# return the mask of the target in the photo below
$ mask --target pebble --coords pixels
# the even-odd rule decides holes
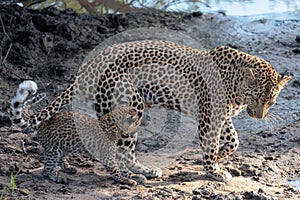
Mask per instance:
[[[191,192],[195,195],[200,195],[202,193],[198,192],[200,191],[194,190]]]
[[[269,161],[276,159],[272,156],[268,156],[263,158],[266,160],[271,160]]]
[[[231,174],[235,176],[241,176],[242,174],[241,170],[240,170],[236,168],[231,168],[233,169],[230,169]]]
[[[120,185],[120,190],[130,190],[132,188],[130,186],[126,185]]]
[[[296,36],[296,39],[295,39],[299,44],[300,42],[300,35]]]

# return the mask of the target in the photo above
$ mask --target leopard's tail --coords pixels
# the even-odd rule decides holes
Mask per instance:
[[[25,119],[23,119],[23,109],[24,103],[28,97],[28,96],[33,95],[36,93],[38,88],[36,83],[28,80],[21,83],[18,88],[15,96],[12,98],[11,103],[11,109],[12,115],[11,120],[13,124],[23,127],[24,125],[25,127],[27,123]]]
[[[26,80],[20,84],[17,90],[16,95],[12,98],[11,103],[11,113],[12,111],[11,121],[13,124],[23,128],[28,127],[36,128],[42,121],[51,118],[53,115],[61,110],[61,108],[67,104],[66,102],[62,102],[61,96],[58,97],[50,104],[58,106],[53,110],[50,109],[51,106],[45,107],[42,111],[35,113],[31,115],[26,115],[25,110],[30,106],[39,102],[46,97],[45,93],[41,93],[34,96],[32,95],[36,94],[38,88],[36,83],[34,81]],[[33,96],[32,98],[28,99],[29,96]]]
[[[24,108],[27,108],[28,109],[33,105],[38,103],[44,99],[45,99],[46,95],[46,93],[41,93],[39,94],[38,94],[29,99],[24,102]]]

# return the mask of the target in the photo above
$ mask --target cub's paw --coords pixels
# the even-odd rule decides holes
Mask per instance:
[[[77,169],[74,167],[66,167],[62,169],[59,171],[69,174],[76,174],[77,173]]]
[[[55,171],[49,171],[44,169],[42,172],[42,175],[46,178],[52,181],[57,182],[58,178],[58,173]]]
[[[147,174],[143,174],[148,178],[154,178],[161,177],[163,173],[161,169],[159,168],[154,168],[156,169],[151,169]]]
[[[226,182],[231,180],[232,179],[232,175],[228,172],[224,170],[219,170],[219,171],[214,173],[210,172],[206,172],[208,173],[206,175],[211,178],[218,181],[222,182]]]
[[[147,179],[144,175],[140,174],[133,174],[131,177],[132,179],[139,183],[144,185],[145,183],[146,185]]]
[[[67,184],[68,182],[68,181],[67,177],[61,176],[58,172],[54,171],[43,170],[42,173],[43,176],[48,179],[54,182],[62,184]]]
[[[134,180],[129,179],[125,178],[124,179],[118,180],[115,181],[121,184],[125,184],[131,186],[136,186],[137,184],[138,183]]]

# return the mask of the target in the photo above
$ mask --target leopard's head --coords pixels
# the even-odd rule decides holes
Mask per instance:
[[[270,64],[270,63],[260,58],[252,56],[255,57],[249,62],[250,64],[249,66],[244,68],[243,71],[244,76],[243,81],[243,94],[244,100],[247,105],[247,111],[250,116],[257,119],[264,119],[268,114],[270,107],[275,104],[277,98],[280,92],[287,82],[293,78],[290,76],[281,75],[275,71],[275,70]]]

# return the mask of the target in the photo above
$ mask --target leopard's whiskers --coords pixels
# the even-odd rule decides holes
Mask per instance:
[[[272,115],[269,115],[265,120],[267,123],[267,125],[270,131],[273,132],[276,128],[276,119],[274,119]]]
[[[276,130],[277,127],[278,129],[278,125],[283,123],[287,121],[277,114],[271,113],[270,113],[266,119],[266,121],[269,127],[270,127],[270,131],[272,131],[272,132]]]
[[[282,118],[281,116],[277,114],[272,113],[268,115],[275,119],[281,122],[286,122],[287,120]]]

